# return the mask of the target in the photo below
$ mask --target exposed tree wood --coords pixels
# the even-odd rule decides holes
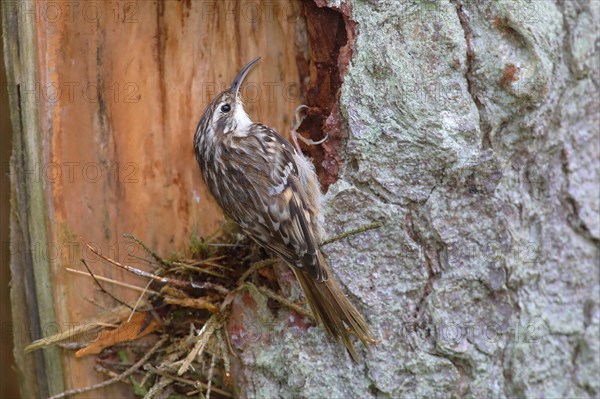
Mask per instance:
[[[296,62],[296,29],[303,24],[299,2],[245,1],[215,1],[101,2],[75,4],[67,1],[6,2],[7,58],[16,64],[10,81],[20,82],[21,97],[12,94],[13,125],[20,129],[15,140],[13,238],[23,242],[27,234],[41,264],[26,258],[13,257],[15,279],[22,275],[25,281],[15,281],[13,300],[16,309],[26,302],[29,309],[37,309],[42,327],[54,322],[55,311],[58,331],[98,313],[98,305],[109,308],[114,303],[96,289],[90,280],[65,271],[65,267],[79,268],[79,258],[84,256],[95,273],[142,286],[145,281],[113,268],[102,268],[96,257],[80,247],[80,235],[114,258],[144,268],[144,263],[126,254],[144,252],[122,238],[122,234],[131,231],[163,255],[183,249],[193,234],[206,236],[217,230],[222,214],[204,186],[193,154],[192,138],[197,123],[209,99],[229,84],[240,66],[258,54],[264,59],[250,76],[243,91],[250,117],[275,127],[284,134],[289,128],[295,107],[300,104],[300,86]],[[22,387],[27,396],[42,396],[62,390],[61,361],[64,365],[66,388],[76,388],[96,383],[104,378],[92,370],[93,359],[78,359],[53,349],[45,364],[48,377],[41,378],[39,394],[31,385]],[[130,301],[137,293],[112,287],[113,294]],[[43,376],[20,360],[19,366],[30,378]],[[108,387],[103,395],[117,395],[118,388]],[[26,285],[28,275],[34,276],[35,289]],[[42,386],[45,380],[52,385],[47,389]],[[100,392],[80,396],[98,397]],[[30,302],[34,291],[38,302]]]

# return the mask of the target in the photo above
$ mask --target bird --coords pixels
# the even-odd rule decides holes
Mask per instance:
[[[355,362],[357,357],[352,341],[352,334],[367,347],[376,342],[366,321],[340,288],[320,249],[320,244],[324,239],[322,194],[313,163],[274,129],[264,124],[253,122],[245,111],[240,94],[240,88],[246,77],[262,57],[257,57],[243,66],[229,87],[224,90],[209,103],[200,119],[194,134],[194,145],[195,157],[204,180],[211,194],[227,216],[240,226],[241,230],[262,247],[278,256],[290,267],[301,287],[314,317],[336,341],[341,340]]]

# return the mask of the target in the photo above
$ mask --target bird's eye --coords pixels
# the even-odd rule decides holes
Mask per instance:
[[[221,106],[221,111],[225,113],[227,113],[231,110],[231,106],[229,104],[225,104]]]

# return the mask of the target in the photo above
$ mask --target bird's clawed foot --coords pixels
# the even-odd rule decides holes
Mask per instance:
[[[305,118],[307,116],[301,111],[308,109],[309,107],[303,104],[297,107],[295,111],[295,117],[292,126],[292,131],[297,131],[297,130]]]
[[[328,134],[322,139],[317,141],[311,140],[313,139],[308,139],[298,134],[297,129],[299,128],[306,116],[302,111],[310,108],[305,105],[301,105],[296,108],[295,112],[295,116],[290,133],[291,138],[294,145],[299,154],[301,151],[298,141],[299,140],[308,145],[318,145],[324,143],[328,138]]]

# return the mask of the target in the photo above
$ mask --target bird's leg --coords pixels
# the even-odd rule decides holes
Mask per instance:
[[[311,140],[304,137],[297,133],[297,129],[299,128],[306,116],[307,115],[302,114],[302,110],[309,108],[305,105],[301,105],[296,108],[295,112],[295,116],[290,133],[291,138],[294,145],[299,154],[302,152],[298,143],[298,139],[304,143],[308,145],[317,145],[322,143],[328,139],[328,134],[323,139],[316,141]]]
[[[291,127],[290,134],[291,139],[298,154],[302,154],[298,141],[298,137],[302,137],[297,132],[297,130],[303,121],[306,115],[301,115],[301,111],[308,108],[307,106],[302,104],[296,108],[294,120]]]

